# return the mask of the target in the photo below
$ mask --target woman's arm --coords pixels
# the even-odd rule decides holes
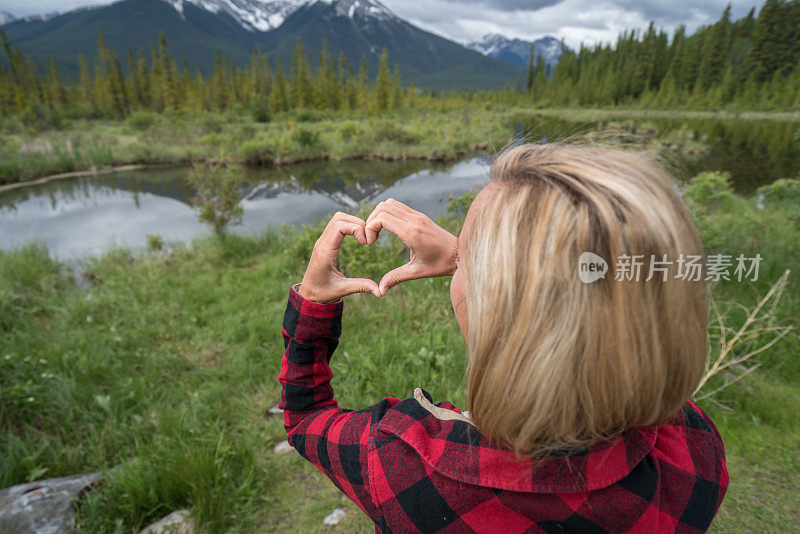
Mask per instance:
[[[382,295],[394,284],[404,280],[450,274],[455,238],[426,217],[395,201],[390,200],[379,204],[368,222],[339,212],[331,220],[316,243],[302,283],[291,288],[282,328],[285,347],[279,380],[283,387],[280,407],[284,410],[284,422],[290,444],[304,457],[325,473],[336,485],[377,523],[379,514],[369,486],[368,455],[372,428],[398,400],[388,397],[368,410],[356,411],[339,409],[330,382],[332,375],[329,364],[341,334],[342,296],[360,292]],[[383,290],[372,280],[346,278],[334,267],[340,246],[345,235],[352,235],[363,245],[374,243],[382,227],[395,234],[412,250],[410,263],[387,274],[381,282]],[[396,271],[389,285],[383,285],[387,277]]]
[[[332,375],[329,365],[330,359],[337,346],[341,328],[342,301],[322,304],[305,299],[292,287],[284,318],[282,330],[285,346],[279,379],[283,389],[280,407],[284,410],[284,423],[290,444],[305,458],[326,474],[332,482],[376,522],[380,519],[370,489],[368,474],[368,454],[370,439],[372,410],[352,411],[339,409],[330,382]],[[396,403],[397,399],[385,399],[383,411]]]

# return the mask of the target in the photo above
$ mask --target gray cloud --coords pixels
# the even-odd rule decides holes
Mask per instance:
[[[561,3],[566,0],[498,0],[462,0],[461,4],[468,4],[479,5],[485,8],[501,9],[506,10],[535,11],[543,8]]]
[[[660,0],[424,0],[381,0],[394,12],[427,30],[463,43],[477,39],[488,33],[500,33],[511,37],[533,39],[548,35],[564,38],[570,46],[577,47],[582,43],[614,42],[621,31],[628,29],[644,30],[651,20],[670,33],[680,24],[685,24],[689,31],[718,19],[730,0],[674,0],[667,2]],[[0,0],[0,8],[20,16],[56,11],[67,11],[81,6],[111,3],[111,0]],[[764,0],[731,0],[734,19],[743,16],[753,7],[759,8]]]
[[[393,11],[428,30],[462,42],[474,40],[488,33],[499,33],[518,38],[533,39],[548,35],[565,39],[570,46],[577,47],[582,43],[615,42],[618,34],[627,29],[645,30],[652,20],[657,26],[671,33],[680,24],[685,24],[690,31],[718,20],[729,0],[674,0],[668,3],[661,0],[561,0],[525,2],[517,0],[490,2],[471,0],[428,0],[424,3],[413,0],[383,0]],[[761,5],[761,0],[732,0],[733,18],[744,16],[750,9]]]
[[[109,4],[113,0],[8,0],[0,0],[0,9],[7,11],[19,17],[55,12],[65,12],[82,6]]]

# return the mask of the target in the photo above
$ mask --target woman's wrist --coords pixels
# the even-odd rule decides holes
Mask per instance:
[[[299,283],[293,286],[303,299],[319,304],[331,304],[339,301],[342,297],[331,299],[326,299],[318,293],[308,284]]]

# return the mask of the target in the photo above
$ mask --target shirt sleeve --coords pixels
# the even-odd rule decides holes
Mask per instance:
[[[284,411],[283,415],[289,443],[304,457],[329,477],[331,481],[377,523],[379,514],[370,488],[368,458],[372,420],[398,400],[386,399],[371,409],[359,411],[339,409],[330,382],[332,375],[329,365],[330,359],[337,346],[341,332],[342,300],[329,304],[320,304],[303,298],[293,285],[290,291],[289,299],[284,317],[282,331],[285,347],[279,379],[283,389],[280,406]]]

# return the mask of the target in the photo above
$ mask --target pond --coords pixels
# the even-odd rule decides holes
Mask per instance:
[[[8,250],[34,240],[43,243],[54,257],[70,259],[99,254],[113,246],[140,248],[146,245],[148,234],[158,234],[167,242],[185,242],[209,232],[208,227],[200,223],[190,204],[194,193],[185,180],[186,168],[124,172],[66,179],[16,189],[0,193],[0,249]],[[279,228],[283,224],[297,225],[316,222],[333,212],[357,209],[362,202],[374,202],[393,197],[434,218],[445,211],[450,195],[458,195],[484,184],[488,178],[488,158],[477,157],[446,166],[433,166],[428,162],[388,162],[366,161],[307,163],[257,172],[246,171],[241,204],[244,209],[242,225],[231,227],[232,231],[244,234],[257,234],[268,228]]]
[[[0,192],[0,249],[7,250],[34,240],[44,243],[56,258],[72,259],[99,254],[111,246],[145,247],[148,234],[159,234],[167,242],[186,242],[210,231],[200,223],[190,205],[193,192],[185,182],[186,168],[174,168],[72,178]],[[377,202],[391,196],[434,218],[445,211],[449,198],[480,186],[488,181],[488,157],[482,156],[443,166],[421,161],[390,162],[376,161],[321,162],[301,164],[288,167],[245,171],[246,186],[242,188],[243,224],[231,230],[243,234],[258,233],[284,224],[297,225],[316,222],[336,210],[354,210],[363,202]],[[629,144],[657,149],[671,162],[679,179],[687,179],[703,170],[724,170],[730,172],[735,190],[750,195],[760,186],[779,178],[800,175],[800,150],[796,123],[776,121],[629,118],[582,121],[527,115],[513,119],[519,138],[542,143],[570,136],[611,137]]]
[[[610,119],[579,121],[522,114],[515,123],[519,135],[533,142],[540,142],[573,137],[616,141],[657,150],[663,155],[679,179],[686,180],[703,171],[726,171],[730,173],[732,185],[737,192],[747,195],[754,193],[757,188],[781,178],[800,176],[800,123],[791,121],[763,120],[663,118],[637,118],[621,117]]]

